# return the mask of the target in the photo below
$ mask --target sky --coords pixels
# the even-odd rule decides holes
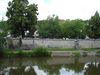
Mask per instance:
[[[60,19],[65,19],[63,20],[70,19],[81,19],[86,20],[92,18],[90,17],[94,15],[96,11],[100,12],[100,0],[28,0],[31,5],[33,3],[38,4],[38,11],[39,15],[38,16],[38,20],[42,20],[47,18],[47,16],[52,16],[54,14],[58,16],[59,16]],[[7,10],[8,2],[13,0],[0,0],[0,19],[1,21],[3,16],[5,21],[6,19],[7,21],[7,17],[5,15]]]

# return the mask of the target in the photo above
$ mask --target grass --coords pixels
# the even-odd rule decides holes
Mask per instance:
[[[100,51],[100,49],[92,48],[82,48],[77,50],[73,48],[46,48],[47,51],[80,51],[78,50],[87,51],[94,51],[95,52]],[[7,49],[4,51],[9,52],[17,52],[21,49]],[[21,51],[27,52],[31,52],[35,50],[37,50],[37,48],[33,48],[32,50],[23,50]],[[39,47],[38,46],[38,48],[39,48]],[[40,47],[40,49],[41,49],[41,48]]]
[[[100,49],[92,48],[84,48],[81,50],[90,52],[91,51],[96,52],[100,51]]]
[[[4,52],[4,57],[32,57],[32,53],[33,55],[32,51],[30,52],[31,51],[28,52],[27,50],[27,52],[19,50],[20,51],[10,51]]]
[[[99,49],[94,48],[82,48],[82,50],[87,51],[95,51]]]
[[[5,49],[3,52],[3,56],[6,57],[27,57],[40,56],[41,58],[41,56],[45,57],[46,56],[50,56],[51,53],[49,52],[56,51],[71,51],[76,52],[80,51],[73,48],[49,48],[37,47],[39,48],[35,48],[31,50],[27,50],[13,49]],[[100,53],[100,49],[92,48],[84,48],[79,50],[86,51],[91,51],[95,52]],[[79,53],[76,53],[73,55],[78,56],[79,56]]]
[[[6,57],[38,57],[39,56],[40,57],[51,56],[51,52],[46,49],[48,48],[41,47],[37,47],[39,48],[35,48],[32,50],[22,50],[18,49],[20,50],[16,49],[5,49],[3,53],[3,56]]]
[[[100,50],[98,50],[97,53],[100,53]]]
[[[80,57],[81,56],[79,52],[73,52],[74,57]]]

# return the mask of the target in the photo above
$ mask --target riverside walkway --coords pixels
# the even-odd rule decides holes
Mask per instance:
[[[51,57],[52,56],[74,56],[78,54],[81,56],[85,56],[83,55],[88,56],[95,56],[96,54],[96,52],[92,51],[85,51],[79,50],[77,51],[52,51]]]

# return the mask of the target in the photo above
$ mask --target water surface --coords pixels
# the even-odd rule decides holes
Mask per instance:
[[[0,59],[0,75],[100,75],[100,58],[98,57],[79,57],[81,58],[75,57],[55,57],[51,58],[12,58]]]

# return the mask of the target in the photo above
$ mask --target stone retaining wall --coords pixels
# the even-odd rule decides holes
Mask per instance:
[[[25,39],[22,39],[22,44],[21,48],[24,49],[31,49],[35,47],[44,46],[45,47],[60,48],[100,48],[100,40],[94,39],[96,40],[92,39],[87,39],[89,40],[83,39],[77,39],[79,40],[73,39],[64,40],[62,39],[38,39],[29,38]],[[8,48],[10,44],[11,45],[15,48],[18,48],[19,47],[19,43],[20,43],[19,39],[13,39],[15,38],[11,39],[7,39],[8,46]]]

